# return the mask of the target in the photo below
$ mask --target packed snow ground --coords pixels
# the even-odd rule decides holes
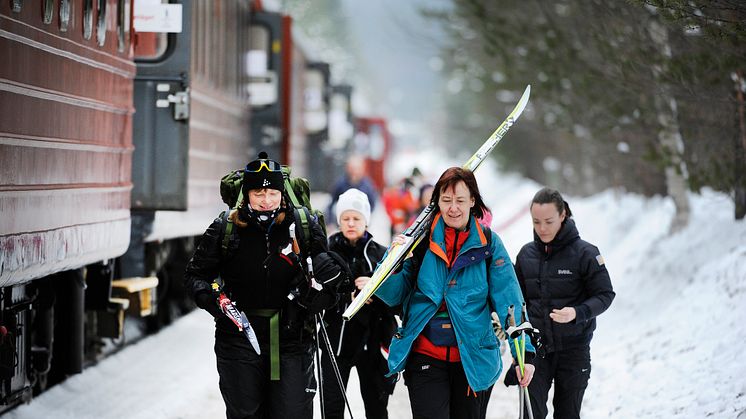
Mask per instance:
[[[583,406],[583,418],[746,418],[746,362],[742,353],[746,335],[746,222],[733,220],[733,205],[728,196],[706,190],[700,195],[691,194],[692,214],[690,226],[673,236],[667,233],[674,209],[671,199],[657,198],[650,199],[611,190],[585,199],[568,198],[582,237],[598,246],[604,255],[617,295],[612,307],[600,317],[592,346],[592,375]],[[224,408],[217,384],[211,320],[207,314],[197,310],[155,336],[151,336],[58,385],[28,404],[4,415],[9,418],[97,418],[174,418],[187,419],[224,417]],[[513,258],[532,237],[527,205],[539,185],[516,177],[500,175],[489,165],[478,172],[479,183],[493,214],[493,223]],[[517,391],[497,383],[488,409],[488,418],[515,418],[517,414]],[[399,382],[389,405],[390,418],[411,418],[406,387]],[[355,418],[365,417],[354,371],[348,390]],[[374,212],[373,232],[382,243],[388,240],[385,215],[380,207]],[[426,172],[427,177],[436,177],[444,167],[431,167],[434,173]]]

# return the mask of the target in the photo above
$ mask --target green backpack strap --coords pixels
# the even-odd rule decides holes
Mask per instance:
[[[311,219],[311,215],[308,209],[300,203],[287,176],[284,181],[285,190],[294,208],[294,214],[296,223],[299,223],[299,228],[300,226],[303,242],[306,249],[310,249],[311,233],[311,229],[310,225]]]
[[[243,192],[241,187],[239,187],[238,192],[237,199],[234,208],[230,208],[222,213],[221,216],[223,220],[222,227],[222,255],[228,255],[230,250],[230,245],[235,226],[234,222],[230,219],[230,214],[233,210],[237,210],[239,205],[243,200]]]

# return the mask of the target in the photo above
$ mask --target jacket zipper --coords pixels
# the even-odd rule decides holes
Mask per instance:
[[[455,230],[455,234],[454,239],[450,264],[451,268],[455,263],[455,259],[457,256],[457,251],[459,234],[459,230]]]

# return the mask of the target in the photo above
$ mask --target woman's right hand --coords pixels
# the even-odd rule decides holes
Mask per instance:
[[[527,387],[530,383],[534,375],[535,369],[534,365],[530,364],[524,364],[524,372],[522,375],[519,366],[515,366],[517,376],[520,377],[518,384],[522,387]]]
[[[403,245],[406,241],[406,236],[402,234],[397,234],[392,240],[392,247],[394,244],[399,245]]]

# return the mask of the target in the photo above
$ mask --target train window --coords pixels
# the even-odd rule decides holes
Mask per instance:
[[[43,9],[43,23],[46,24],[50,24],[52,21],[54,13],[54,0],[44,0]]]
[[[129,36],[130,16],[130,0],[118,0],[117,5],[117,31],[118,49],[120,52],[124,52],[126,48]]]
[[[254,107],[260,107],[270,105],[276,103],[278,99],[278,86],[277,73],[271,69],[271,36],[269,28],[261,25],[253,25],[249,32],[249,50],[245,56],[245,66],[247,81],[246,86],[249,96],[250,105]]]
[[[97,9],[98,13],[97,24],[97,42],[98,46],[103,46],[105,42],[107,26],[107,0],[98,0],[98,4]]]
[[[93,27],[93,0],[84,0],[83,11],[83,35],[86,40],[90,40],[92,35]]]
[[[11,8],[12,12],[19,13],[20,13],[22,6],[22,0],[11,0]]]
[[[138,32],[136,29],[135,38],[134,55],[137,60],[146,61],[155,61],[162,57],[166,52],[169,44],[169,34],[165,32]],[[159,3],[159,0],[149,0],[143,3]],[[160,3],[164,4],[168,4],[170,0],[160,0]],[[137,20],[135,22],[135,27],[139,26]],[[135,8],[137,8],[137,4],[135,4]]]
[[[311,67],[305,70],[304,107],[304,124],[307,131],[313,133],[319,132],[327,127],[327,117],[325,97],[326,83],[323,72],[316,68]]]
[[[70,6],[70,0],[60,0],[59,19],[59,30],[62,32],[66,32],[68,28],[71,13]]]

